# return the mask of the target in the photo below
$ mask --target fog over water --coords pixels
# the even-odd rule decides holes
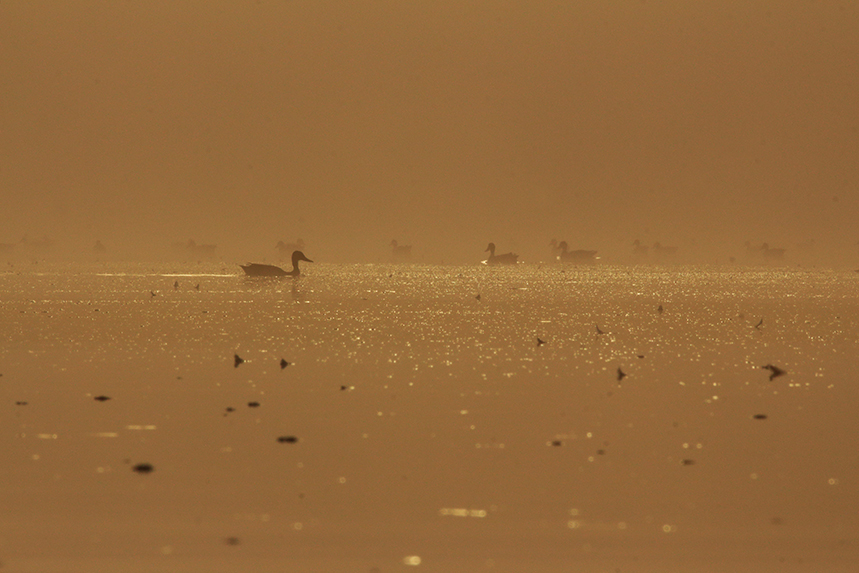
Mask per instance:
[[[97,239],[117,258],[154,258],[168,255],[172,243],[216,244],[222,261],[274,260],[276,241],[304,239],[310,258],[332,262],[387,261],[391,238],[413,246],[414,261],[464,263],[479,261],[489,240],[531,262],[549,258],[549,239],[567,240],[572,248],[595,249],[608,262],[629,262],[634,241],[676,246],[682,262],[726,262],[744,257],[744,242],[786,249],[785,264],[854,266],[859,264],[854,222],[859,202],[859,7],[849,2],[490,2],[432,2],[0,2],[0,244],[48,238],[56,242],[52,256],[88,257]]]

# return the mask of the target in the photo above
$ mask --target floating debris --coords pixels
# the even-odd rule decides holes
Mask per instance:
[[[255,408],[260,406],[260,403],[255,401],[251,401],[253,402],[248,402],[248,407]]]
[[[763,323],[763,318],[761,318],[759,322],[753,327],[756,329],[760,329]]]
[[[538,347],[543,345],[546,344],[546,341],[543,340],[538,337],[537,338],[537,345]]]
[[[111,398],[107,396],[104,395],[94,396],[94,400],[102,402],[110,400]]]
[[[194,288],[199,291],[200,289],[200,284],[198,284],[200,283],[196,284]]]
[[[150,293],[151,297],[155,297],[156,295],[157,294],[153,291],[150,291]]]
[[[596,330],[597,335],[601,335],[606,333],[602,331],[598,325],[595,325],[596,329]]]
[[[768,418],[769,417],[765,414],[756,414],[752,416],[753,419],[760,420],[764,420]]]
[[[245,362],[238,354],[234,354],[234,367],[236,367],[236,368],[241,364]]]
[[[660,304],[657,309],[657,311],[660,315],[661,314],[664,312],[663,306]]]
[[[240,545],[240,539],[237,537],[228,537],[224,539],[224,543],[227,545],[231,546],[235,546]]]
[[[15,404],[19,406],[24,406],[28,405],[28,402],[24,401],[16,401],[16,403]]]
[[[179,288],[179,284],[178,280],[176,280],[173,285],[174,289],[178,289]]]
[[[769,379],[771,381],[776,377],[786,374],[786,371],[772,364],[768,364],[760,368],[768,370],[771,372]]]
[[[554,440],[550,442],[550,445],[554,447],[559,447],[563,445],[563,444],[561,440]]]
[[[154,466],[149,463],[142,463],[133,465],[132,470],[137,473],[146,474],[150,473],[154,471]]]
[[[299,439],[295,436],[281,436],[276,439],[280,443],[297,443]]]
[[[480,301],[481,299],[481,295],[478,293],[475,297],[476,300]]]
[[[617,379],[619,383],[623,378],[627,376],[627,374],[623,372],[621,368],[619,366],[617,369]]]
[[[641,359],[645,358],[645,355],[640,354],[636,356],[638,357],[637,358]]]
[[[281,369],[283,369],[290,365],[291,364],[284,359],[281,359],[280,364]]]
[[[229,413],[234,412],[235,410],[235,408],[233,407],[226,407],[225,411]]]
[[[695,465],[695,460],[691,459],[684,459],[679,463],[684,466],[688,466]]]

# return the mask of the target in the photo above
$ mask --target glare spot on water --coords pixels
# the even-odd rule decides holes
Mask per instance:
[[[403,558],[404,565],[413,566],[417,566],[421,564],[421,558],[418,556],[408,556]]]
[[[672,533],[677,531],[677,527],[674,525],[666,524],[662,526],[662,531],[665,533]]]
[[[828,484],[831,485],[838,485],[840,481],[839,479],[835,478],[829,478],[828,480]]]

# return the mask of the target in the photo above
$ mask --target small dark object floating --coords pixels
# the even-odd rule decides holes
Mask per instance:
[[[786,374],[786,371],[772,364],[768,364],[760,368],[768,370],[771,372],[769,379],[771,381],[776,377]]]
[[[657,309],[657,311],[660,315],[661,314],[665,311],[664,310],[662,305],[659,305]]]
[[[759,322],[756,324],[754,328],[759,330],[763,323],[763,318],[761,318]]]
[[[290,365],[291,364],[284,359],[281,359],[280,364],[281,369],[283,369]]]
[[[695,460],[689,459],[684,459],[681,461],[681,465],[688,466],[693,465],[696,463]]]
[[[596,330],[597,335],[601,335],[606,333],[605,332],[601,330],[599,326],[595,324]]]
[[[559,440],[553,440],[551,443],[551,445],[555,447],[559,447],[562,446],[562,442]]]
[[[104,395],[101,395],[94,397],[94,400],[102,402],[107,401],[111,399],[110,397]]]
[[[756,414],[752,416],[754,420],[755,419],[760,420],[764,420],[768,418],[769,417],[765,414]]]
[[[476,300],[480,301],[481,299],[481,295],[479,294],[477,294],[475,298],[476,298]]]
[[[237,367],[244,362],[244,359],[243,359],[239,356],[236,354],[234,354],[234,367]]]
[[[543,340],[538,337],[537,338],[537,345],[538,347],[547,343]]]
[[[226,545],[235,546],[239,545],[241,540],[237,537],[229,537],[224,540],[224,541]]]
[[[604,449],[600,449],[595,452],[599,455],[605,455],[605,451]]]
[[[627,376],[626,373],[624,373],[620,367],[618,367],[617,372],[617,380],[620,382],[623,378]]]
[[[139,473],[146,474],[150,473],[154,471],[154,465],[147,463],[140,463],[132,467],[132,471]]]
[[[260,406],[260,403],[258,402],[253,401],[248,403],[248,407],[255,408]]]
[[[178,281],[179,280],[175,281],[173,286],[175,290],[179,288],[179,284]]]
[[[224,410],[226,410],[226,412],[230,413],[235,411],[235,408],[231,407],[228,407]]]
[[[17,400],[16,405],[20,406],[24,406],[28,405],[28,402],[24,401],[18,401]]]
[[[298,442],[298,438],[294,436],[281,436],[276,439],[280,443],[296,443]]]

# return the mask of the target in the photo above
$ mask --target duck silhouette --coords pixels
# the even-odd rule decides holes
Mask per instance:
[[[296,277],[300,276],[299,261],[314,262],[306,257],[303,252],[297,250],[292,253],[292,270],[288,272],[281,268],[273,265],[254,263],[249,263],[246,265],[240,265],[241,267],[248,276],[261,277],[278,277],[289,276]]]
[[[495,254],[496,247],[494,243],[490,242],[487,248],[484,252],[489,252],[490,254],[486,262],[488,265],[497,265],[504,264],[508,265],[517,264],[518,254],[512,253],[513,252],[496,255]]]
[[[399,245],[397,240],[392,240],[390,244],[392,251],[392,259],[395,261],[405,261],[411,259],[411,245]]]
[[[569,251],[567,241],[561,241],[558,245],[560,252],[557,259],[562,262],[587,263],[595,263],[597,251],[589,250],[577,250]]]

